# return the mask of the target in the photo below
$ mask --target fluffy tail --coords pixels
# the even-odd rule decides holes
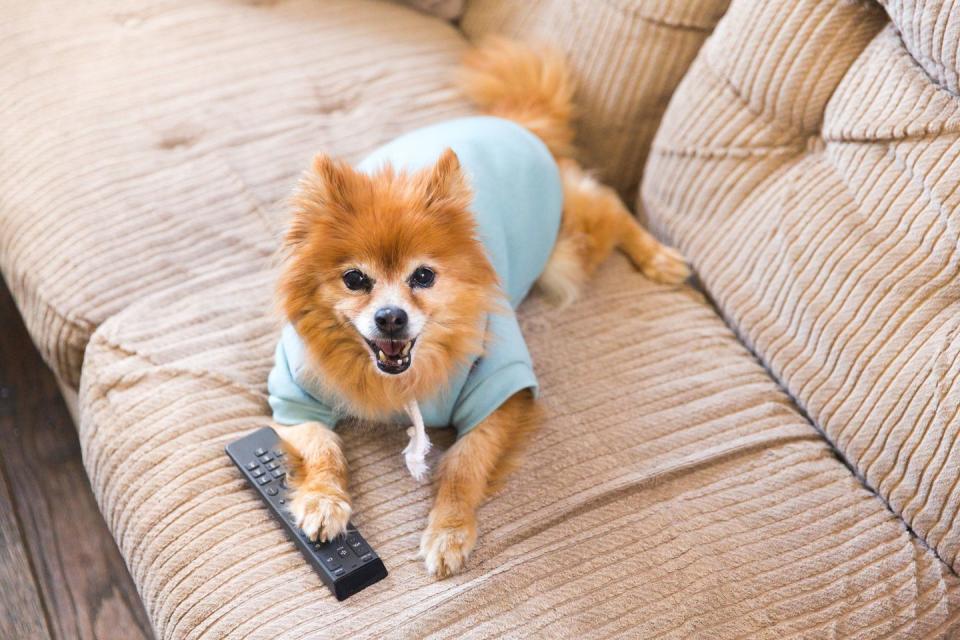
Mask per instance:
[[[545,48],[535,50],[519,43],[501,38],[489,38],[464,57],[461,81],[465,94],[487,113],[516,122],[536,134],[556,157],[571,157],[574,151],[573,102],[574,85],[563,54]]]
[[[687,268],[681,256],[658,242],[638,224],[615,191],[600,183],[573,160],[574,151],[573,102],[574,85],[564,57],[560,54],[545,48],[533,49],[518,43],[498,38],[485,41],[465,56],[462,80],[465,93],[482,109],[488,113],[514,121],[536,134],[547,146],[559,163],[564,192],[563,220],[554,250],[538,282],[539,288],[558,304],[565,305],[574,300],[586,280],[603,260],[615,249],[622,251],[647,277],[660,282],[678,282],[687,276]]]

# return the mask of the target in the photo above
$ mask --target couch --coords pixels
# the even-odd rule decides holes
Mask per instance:
[[[960,487],[957,203],[960,198],[960,6],[935,0],[608,0],[469,0],[456,22],[400,4],[367,0],[201,0],[4,2],[0,46],[0,267],[36,344],[58,378],[79,428],[85,466],[101,509],[130,569],[158,638],[339,637],[943,638],[960,636]],[[535,295],[522,306],[521,319],[542,385],[547,420],[516,475],[480,511],[480,541],[465,573],[439,582],[427,576],[415,553],[430,503],[430,488],[411,481],[398,454],[406,437],[398,430],[362,424],[343,429],[357,524],[384,559],[391,576],[343,603],[336,602],[223,455],[223,445],[269,420],[265,382],[279,328],[272,297],[276,250],[290,191],[312,155],[321,149],[354,161],[403,130],[471,112],[451,78],[470,41],[490,33],[549,43],[567,52],[578,80],[582,158],[627,197],[645,223],[688,255],[699,280],[677,287],[649,283],[618,257],[605,264],[580,301],[559,315]],[[434,439],[442,450],[453,438],[442,430]]]

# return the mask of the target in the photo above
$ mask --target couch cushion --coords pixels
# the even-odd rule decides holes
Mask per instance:
[[[520,470],[480,512],[481,538],[466,574],[434,582],[414,556],[430,505],[430,489],[412,482],[399,455],[406,439],[401,429],[343,429],[358,525],[385,560],[391,576],[342,604],[335,601],[224,456],[223,445],[269,420],[264,387],[279,326],[267,314],[272,285],[267,274],[210,284],[200,293],[156,295],[123,311],[102,326],[90,342],[81,387],[81,442],[96,496],[127,561],[159,638],[247,638],[268,629],[276,638],[485,637],[732,637],[749,634],[759,637],[945,637],[958,629],[958,579],[919,543],[876,497],[864,490],[697,292],[651,284],[618,259],[603,267],[583,301],[561,314],[531,299],[520,312],[539,374],[548,418]],[[432,432],[438,446],[450,444],[451,432]]]
[[[461,24],[464,32],[474,40],[493,33],[546,44],[561,49],[570,58],[578,84],[577,103],[581,116],[578,123],[578,144],[583,148],[586,164],[601,169],[602,177],[629,196],[635,192],[649,147],[669,98],[703,42],[725,10],[729,0],[618,0],[610,2],[555,0],[470,0]]]
[[[285,0],[281,2],[222,2],[218,0],[17,2],[1,2],[0,59],[6,63],[0,78],[0,268],[44,357],[69,386],[77,385],[84,347],[98,325],[132,301],[215,270],[225,279],[262,268],[272,254],[286,196],[313,153],[321,150],[355,159],[399,133],[429,122],[468,113],[450,80],[465,43],[459,32],[446,23],[403,6],[360,0]]]
[[[960,568],[960,420],[960,387],[955,383],[960,372],[960,294],[957,213],[960,202],[960,110],[956,81],[960,5],[935,2],[889,2],[894,24],[879,6],[868,3],[801,1],[785,11],[775,4],[735,0],[675,95],[656,140],[645,178],[643,196],[652,224],[681,245],[730,322],[869,485],[954,569]]]

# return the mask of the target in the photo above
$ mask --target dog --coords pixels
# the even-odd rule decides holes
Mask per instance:
[[[435,475],[436,495],[419,548],[428,572],[440,578],[462,571],[477,540],[476,511],[486,497],[500,489],[541,420],[535,376],[513,310],[534,285],[560,306],[569,304],[600,263],[618,248],[647,277],[661,283],[681,283],[690,273],[682,255],[661,244],[639,225],[614,190],[600,183],[574,160],[574,84],[563,57],[505,40],[492,40],[467,53],[461,74],[465,92],[487,116],[442,123],[397,139],[356,168],[320,154],[296,193],[278,285],[279,305],[287,320],[268,384],[276,429],[289,454],[290,512],[310,539],[329,540],[344,532],[351,514],[347,462],[333,427],[344,416],[380,422],[403,422],[412,405],[423,406],[427,426],[456,426],[459,438],[442,457]]]

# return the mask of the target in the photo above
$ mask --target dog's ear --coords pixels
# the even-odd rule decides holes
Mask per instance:
[[[433,167],[427,170],[426,198],[428,206],[444,203],[454,203],[466,206],[470,198],[470,191],[462,171],[459,159],[456,154],[451,148],[446,148]]]
[[[342,210],[349,210],[357,179],[357,173],[349,164],[341,160],[335,160],[322,153],[316,156],[313,163],[313,186],[319,199],[328,207],[336,207]]]
[[[358,179],[356,171],[346,162],[333,159],[322,153],[316,156],[313,162],[312,169],[304,178],[293,201],[294,209],[285,240],[286,245],[290,248],[294,248],[306,241],[310,228],[319,216],[350,211]]]

